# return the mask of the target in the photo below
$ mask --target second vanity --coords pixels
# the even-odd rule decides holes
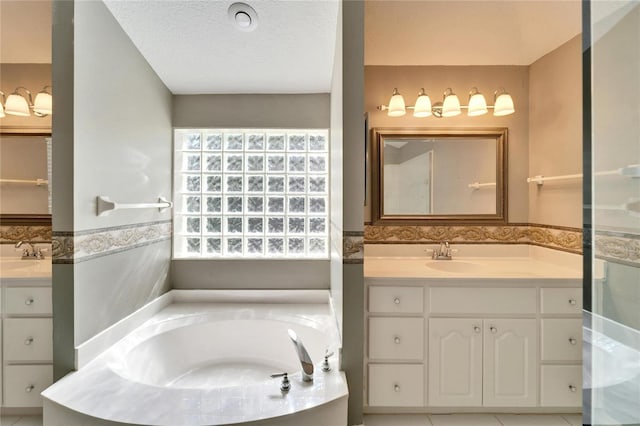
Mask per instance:
[[[581,412],[582,392],[582,279],[581,256],[529,245],[456,245],[452,260],[432,260],[429,250],[435,246],[382,244],[365,246],[365,409],[366,413],[421,412]]]

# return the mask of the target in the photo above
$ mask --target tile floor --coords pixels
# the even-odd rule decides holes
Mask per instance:
[[[0,426],[43,426],[42,416],[2,416],[0,419]]]
[[[582,426],[582,420],[581,415],[576,414],[564,415],[526,415],[504,414],[473,414],[425,415],[364,415],[364,426]]]

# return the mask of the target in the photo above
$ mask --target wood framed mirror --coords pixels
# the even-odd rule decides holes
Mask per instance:
[[[372,133],[372,221],[374,225],[428,225],[507,224],[507,150],[508,128],[373,128]]]

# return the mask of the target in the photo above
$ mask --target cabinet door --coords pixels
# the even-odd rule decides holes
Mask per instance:
[[[507,407],[516,406],[535,406],[537,401],[537,328],[535,319],[485,319],[484,324],[484,346],[483,405]]]
[[[482,320],[476,319],[462,319],[438,318],[429,320],[428,396],[430,406],[482,406]]]

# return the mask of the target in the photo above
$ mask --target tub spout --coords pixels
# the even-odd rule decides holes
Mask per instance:
[[[304,382],[309,382],[313,381],[314,366],[312,361],[305,347],[302,342],[294,331],[288,328],[288,333],[296,349],[297,354],[301,363],[302,369],[302,377]]]

